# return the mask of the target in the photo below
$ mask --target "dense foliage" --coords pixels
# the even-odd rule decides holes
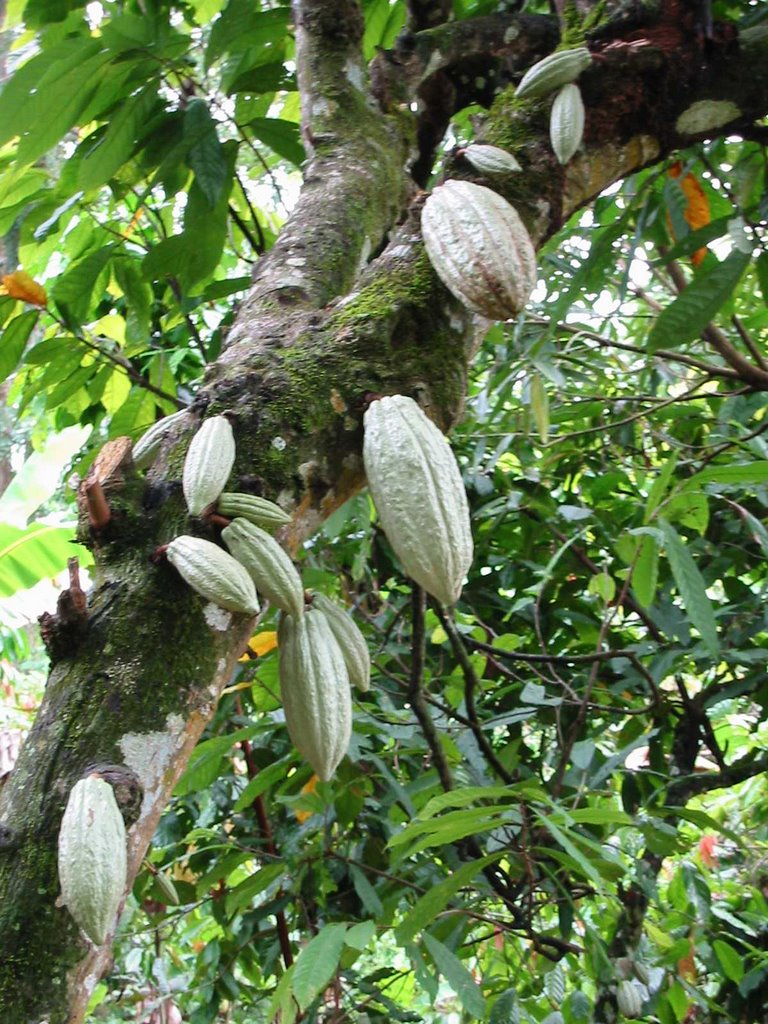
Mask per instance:
[[[618,982],[629,979],[642,1001],[644,1019],[663,1023],[765,1021],[768,996],[766,733],[768,429],[768,281],[766,160],[761,143],[734,138],[699,145],[626,180],[572,220],[540,253],[541,280],[533,301],[517,321],[488,329],[474,364],[464,420],[452,436],[472,505],[476,557],[456,610],[432,605],[401,574],[365,492],[334,513],[301,554],[304,584],[352,605],[369,642],[375,672],[370,692],[356,695],[352,745],[333,782],[319,784],[291,745],[281,713],[274,614],[268,611],[177,789],[121,921],[114,969],[93,995],[93,1019],[192,1022],[290,1020],[564,1022],[613,1019]],[[296,194],[303,160],[289,7],[241,0],[109,5],[32,0],[10,8],[0,132],[0,223],[6,249],[0,370],[17,425],[5,427],[12,446],[43,451],[54,434],[79,424],[92,429],[68,471],[82,474],[106,439],[141,431],[189,400],[222,343],[253,263],[270,247]],[[0,593],[8,595],[65,566],[72,529],[37,514],[26,529],[10,519],[0,526]],[[365,54],[390,45],[406,19],[402,2],[366,2]],[[33,657],[22,632],[4,631],[5,658]],[[474,108],[453,122],[448,147],[471,140]],[[759,25],[758,6],[730,4],[716,14]],[[497,7],[468,1],[454,4],[458,19]]]

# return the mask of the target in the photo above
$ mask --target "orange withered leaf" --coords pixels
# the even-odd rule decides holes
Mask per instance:
[[[686,205],[683,215],[690,228],[694,231],[710,223],[711,218],[708,198],[698,179],[692,173],[682,174],[682,161],[676,161],[670,167],[668,172],[669,176],[680,180],[680,184],[686,200]],[[694,265],[698,266],[704,259],[708,251],[706,247],[701,247],[692,254],[691,258]]]
[[[2,291],[12,298],[21,300],[30,304],[41,307],[45,307],[47,303],[47,297],[45,289],[40,285],[25,271],[19,270],[2,277]]]

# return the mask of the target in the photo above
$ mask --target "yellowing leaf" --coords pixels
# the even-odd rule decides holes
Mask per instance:
[[[18,270],[2,277],[2,291],[9,296],[40,307],[45,307],[47,303],[47,297],[45,289],[40,285],[25,271]]]
[[[317,775],[313,774],[307,783],[301,788],[301,794],[310,794],[315,792],[319,779]],[[297,820],[300,824],[302,824],[311,817],[314,812],[296,809],[294,812]]]
[[[264,631],[254,635],[249,641],[248,647],[255,655],[260,656],[265,655],[277,647],[277,633],[274,631]]]
[[[708,199],[698,179],[691,173],[682,176],[682,164],[679,160],[669,167],[669,175],[674,178],[680,178],[680,185],[686,199],[686,207],[683,214],[685,220],[693,232],[709,223],[711,219]],[[704,260],[708,248],[702,247],[694,252],[691,257],[693,264],[697,266]]]

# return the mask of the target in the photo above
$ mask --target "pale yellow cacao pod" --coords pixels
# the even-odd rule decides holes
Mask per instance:
[[[351,734],[352,711],[349,678],[342,653],[325,616],[320,611],[309,608],[301,618],[283,614],[278,631],[281,692],[288,730],[295,747],[306,759],[321,780],[329,780],[347,751]]]
[[[637,1018],[641,1015],[643,1001],[637,987],[629,980],[621,980],[617,990],[617,1005],[620,1013],[625,1017],[631,1019]]]
[[[314,593],[311,606],[318,609],[324,614],[339,645],[346,665],[350,681],[354,685],[362,692],[367,692],[370,686],[370,656],[366,640],[351,616],[326,596],[320,593]]]
[[[464,148],[463,153],[464,158],[480,173],[487,176],[502,175],[521,171],[521,166],[515,157],[507,151],[496,146],[480,143],[473,143]]]
[[[144,469],[151,465],[159,451],[165,438],[171,429],[179,422],[189,416],[189,411],[185,409],[164,417],[149,427],[134,445],[132,449],[132,455],[135,466],[140,469]]]
[[[259,604],[254,584],[246,569],[231,555],[212,542],[197,537],[179,536],[168,544],[166,551],[168,560],[192,588],[208,600],[227,610],[253,615],[259,611]]]
[[[290,558],[285,551],[269,533],[243,518],[236,518],[222,532],[222,538],[234,557],[244,566],[259,592],[278,608],[299,618],[304,612],[304,592],[301,579]]]
[[[464,577],[472,561],[473,549],[468,505],[460,471],[447,439],[410,397],[394,395],[372,402],[364,417],[364,462],[370,490],[385,533],[406,573],[418,584],[444,604],[454,604],[460,594]]]
[[[434,190],[425,203],[421,221],[423,238],[428,256],[437,274],[452,294],[472,310],[492,319],[504,320],[516,316],[527,302],[537,280],[536,254],[528,232],[514,208],[491,189],[467,181],[451,180]]]
[[[515,92],[515,98],[537,98],[555,90],[568,83],[575,81],[578,77],[591,63],[591,54],[584,46],[570,49],[556,51],[535,64],[526,71]]]
[[[96,774],[78,781],[71,790],[60,828],[58,840],[58,870],[61,889],[61,901],[91,941],[97,945],[102,945],[115,920],[127,883],[126,829],[111,786]]]
[[[190,514],[198,515],[216,500],[222,492],[233,467],[235,456],[235,442],[231,425],[224,416],[214,416],[204,421],[190,443],[183,468],[182,487]]]
[[[238,492],[222,492],[217,501],[217,510],[224,516],[231,519],[238,518],[243,518],[264,529],[275,529],[290,522],[292,517],[276,504],[262,497]]]
[[[585,111],[578,85],[570,83],[562,87],[555,98],[550,114],[550,137],[553,150],[560,164],[567,164],[579,148],[583,134],[585,119]]]

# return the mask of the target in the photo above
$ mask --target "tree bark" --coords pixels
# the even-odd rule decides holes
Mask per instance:
[[[558,30],[555,18],[508,15],[413,33],[409,49],[378,57],[370,78],[361,58],[361,13],[354,0],[294,0],[303,135],[309,159],[300,201],[273,249],[258,262],[252,288],[187,420],[168,441],[146,480],[134,469],[128,452],[114,452],[103,484],[112,516],[105,527],[91,529],[84,503],[80,533],[95,551],[96,569],[86,617],[74,623],[63,615],[52,625],[55,654],[44,702],[0,803],[0,1009],[7,1024],[79,1024],[93,988],[110,963],[110,946],[90,947],[57,897],[56,840],[68,793],[77,778],[97,766],[123,774],[117,790],[129,828],[129,875],[132,880],[174,787],[255,623],[202,602],[166,563],[149,558],[158,546],[188,531],[215,539],[215,528],[186,517],[179,481],[184,449],[199,416],[228,412],[238,441],[235,477],[248,478],[295,513],[281,540],[293,549],[363,485],[361,416],[368,392],[414,395],[445,431],[461,416],[468,365],[483,329],[435,277],[420,240],[419,215],[423,197],[409,170],[420,121],[409,105],[420,95],[437,125],[466,103],[474,87],[491,106],[481,134],[484,140],[514,151],[524,170],[495,188],[516,206],[538,246],[574,212],[615,181],[700,138],[748,127],[768,110],[768,41],[759,35],[743,44],[725,35],[704,42],[671,0],[645,22],[600,24],[589,41],[596,59],[580,81],[588,112],[583,151],[563,169],[548,148],[547,103],[515,100],[510,78],[554,47]],[[420,132],[417,163],[430,168],[436,137]],[[468,58],[498,84],[460,82]],[[450,175],[470,176],[459,154],[450,154],[444,170]]]

